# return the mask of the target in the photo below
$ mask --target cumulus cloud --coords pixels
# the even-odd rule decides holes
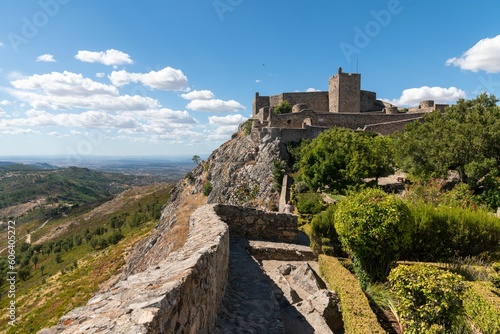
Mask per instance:
[[[311,88],[307,88],[306,91],[307,92],[316,92],[321,91],[315,88],[309,87]]]
[[[218,99],[212,99],[210,100],[194,100],[189,103],[186,107],[189,109],[197,111],[214,112],[235,112],[245,110],[245,107],[238,102],[234,100],[230,100],[226,101]]]
[[[38,62],[56,62],[53,55],[49,54],[44,54],[39,56],[38,56],[36,60]]]
[[[248,119],[239,114],[234,114],[236,115],[230,115],[222,117],[216,116],[212,116],[208,117],[209,123],[209,124],[216,125],[238,125],[247,120]]]
[[[11,102],[7,100],[2,100],[1,102],[0,100],[0,105],[6,106],[11,104]]]
[[[215,95],[209,90],[194,90],[192,91],[181,95],[182,98],[188,100],[209,100],[215,98]]]
[[[182,71],[178,69],[174,69],[170,67],[167,67],[159,71],[152,71],[148,73],[130,73],[124,70],[118,71],[113,71],[108,77],[114,86],[122,86],[132,82],[141,83],[144,85],[154,89],[167,90],[182,90],[186,88],[188,82],[187,78]]]
[[[459,67],[463,70],[468,70],[474,72],[481,70],[491,73],[500,73],[500,34],[492,38],[486,38],[481,40],[471,48],[465,52],[462,56],[451,58],[446,61],[446,65]]]
[[[427,100],[433,100],[437,103],[455,103],[458,99],[466,97],[466,93],[462,90],[455,87],[444,88],[442,87],[433,87],[423,86],[419,88],[412,88],[404,90],[400,98],[391,100],[384,100],[395,105],[400,106],[413,106],[418,105],[420,101]]]
[[[83,62],[96,63],[100,63],[106,65],[113,65],[132,64],[133,62],[129,55],[121,51],[113,49],[108,49],[110,50],[104,51],[96,52],[84,50],[78,51],[75,58]]]
[[[103,110],[144,110],[157,107],[159,103],[154,99],[137,95],[133,96],[128,95],[120,96],[118,90],[115,86],[103,84],[84,77],[80,74],[65,71],[64,73],[55,72],[39,75],[33,75],[29,77],[12,81],[11,84],[15,89],[5,89],[8,93],[20,100],[29,103],[33,108],[40,109],[68,109],[81,108]]]
[[[96,77],[99,78],[103,78],[105,75],[106,74],[102,72],[98,72],[97,74],[96,72]]]

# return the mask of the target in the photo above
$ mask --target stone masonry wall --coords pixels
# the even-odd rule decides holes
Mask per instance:
[[[224,295],[228,275],[229,255],[229,237],[228,228],[216,214],[212,205],[206,205],[197,209],[190,218],[190,230],[188,238],[184,246],[153,267],[139,273],[131,275],[125,280],[120,281],[107,291],[96,295],[83,307],[75,309],[61,318],[59,324],[49,329],[43,329],[38,333],[45,334],[62,333],[66,334],[91,333],[128,333],[132,334],[155,333],[209,333],[214,329],[218,308]]]
[[[221,219],[227,223],[229,227],[230,235],[252,239],[261,239],[282,242],[296,242],[298,234],[297,225],[298,220],[296,215],[285,214],[273,212],[267,212],[251,208],[229,205],[219,204],[215,204],[214,209]]]
[[[297,216],[286,214],[273,213],[232,205],[212,204],[199,207],[190,217],[190,231],[186,242],[182,248],[172,253],[164,260],[142,272],[128,276],[125,280],[120,281],[106,291],[95,295],[85,306],[74,309],[60,319],[59,324],[51,328],[42,329],[39,334],[84,334],[98,333],[143,334],[170,333],[174,334],[189,333],[210,334],[214,328],[218,310],[224,295],[228,278],[229,262],[229,234],[245,238],[289,242],[295,242],[297,238]]]

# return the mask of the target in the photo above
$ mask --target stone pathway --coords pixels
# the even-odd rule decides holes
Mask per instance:
[[[216,324],[215,334],[255,333],[256,334],[281,334],[285,333],[283,324],[281,320],[279,305],[274,296],[269,277],[265,275],[259,265],[249,254],[246,250],[248,244],[248,240],[237,238],[232,238],[230,245],[230,259],[229,280],[225,296],[219,312],[219,317]]]

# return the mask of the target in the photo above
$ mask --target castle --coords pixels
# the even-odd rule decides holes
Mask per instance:
[[[418,108],[411,108],[402,113],[398,107],[376,99],[376,92],[361,90],[361,74],[355,73],[344,73],[340,67],[338,73],[330,78],[328,91],[282,93],[277,95],[269,96],[261,96],[257,92],[253,102],[252,117],[254,130],[262,135],[269,132],[279,132],[278,136],[283,137],[285,141],[291,141],[303,138],[314,138],[318,133],[334,126],[346,127],[355,130],[373,131],[384,135],[392,133],[397,130],[401,130],[406,123],[421,119],[425,113],[436,110],[443,110],[448,105],[436,104],[432,101],[421,101]],[[292,113],[275,114],[272,110],[286,100],[292,107]]]

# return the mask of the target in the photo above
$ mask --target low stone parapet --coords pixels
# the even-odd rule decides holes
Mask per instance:
[[[293,243],[297,242],[298,230],[297,226],[299,218],[295,215],[272,212],[268,212],[245,207],[221,204],[214,204],[214,211],[219,215],[220,219],[228,224],[231,236],[241,237],[249,239],[258,239]]]

